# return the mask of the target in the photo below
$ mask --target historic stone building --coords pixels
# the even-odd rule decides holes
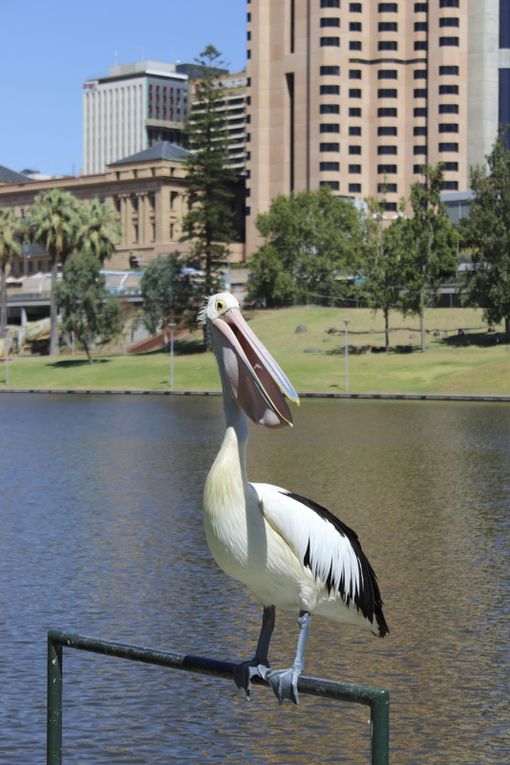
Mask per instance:
[[[159,255],[166,255],[176,252],[186,253],[189,245],[180,241],[182,220],[187,210],[187,195],[186,168],[183,161],[187,155],[187,150],[163,141],[143,151],[111,164],[105,173],[76,177],[68,177],[38,181],[33,181],[22,176],[14,182],[0,182],[0,207],[13,207],[18,215],[23,216],[28,213],[36,195],[51,188],[59,188],[71,192],[80,200],[85,201],[98,197],[118,213],[121,225],[122,237],[111,260],[105,265],[109,268],[121,270],[142,267]],[[22,255],[12,262],[12,273],[17,276],[48,270],[47,256],[40,247],[25,247]],[[231,245],[231,262],[242,260],[243,254],[242,244]]]

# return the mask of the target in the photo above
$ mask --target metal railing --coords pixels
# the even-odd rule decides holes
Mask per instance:
[[[57,630],[50,630],[48,634],[47,715],[47,765],[62,765],[62,711],[63,689],[63,647],[71,648],[144,663],[219,677],[232,680],[234,664],[198,656],[156,651],[145,648],[111,642]],[[389,691],[362,685],[356,685],[302,675],[298,681],[298,689],[301,694],[308,694],[341,701],[358,703],[371,707],[371,765],[389,765]],[[265,683],[254,677],[254,682]]]

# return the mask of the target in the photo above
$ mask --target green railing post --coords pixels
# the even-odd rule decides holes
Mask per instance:
[[[371,722],[372,754],[371,765],[389,765],[389,695],[388,691],[381,690],[376,698],[373,699],[371,705]]]
[[[48,637],[47,680],[47,765],[61,765],[62,761],[62,654],[62,645],[60,641],[53,639],[53,635],[50,630]]]

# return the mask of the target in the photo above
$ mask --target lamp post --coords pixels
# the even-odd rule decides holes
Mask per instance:
[[[345,344],[344,359],[344,371],[345,383],[344,387],[345,393],[349,393],[349,381],[348,358],[349,354],[348,335],[348,326],[351,320],[343,319],[345,328],[344,331]]]
[[[174,381],[174,330],[177,324],[173,323],[169,323],[168,326],[170,330],[170,362],[169,381],[169,385],[170,389],[173,389]]]

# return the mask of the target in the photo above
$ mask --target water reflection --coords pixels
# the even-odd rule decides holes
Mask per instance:
[[[391,634],[383,641],[316,618],[308,651],[308,673],[387,687],[392,693],[392,763],[508,763],[510,757],[508,688],[510,676],[508,649],[510,521],[508,511],[510,495],[510,410],[503,405],[305,400],[292,431],[269,432],[254,428],[249,451],[250,477],[279,484],[322,502],[357,530],[380,578]],[[202,486],[221,439],[223,425],[220,399],[1,395],[0,400],[2,491],[0,547],[0,626],[10,660],[0,665],[4,724],[0,728],[0,760],[23,765],[43,760],[45,723],[45,633],[49,627],[60,627],[119,641],[234,660],[251,655],[259,628],[260,610],[243,588],[220,573],[211,559],[203,536],[200,509]],[[230,683],[69,651],[65,658],[65,763],[268,763],[306,765],[312,758],[318,763],[367,763],[369,749],[368,710],[304,697],[300,709],[277,705],[269,691],[257,688],[249,705]],[[272,649],[272,663],[284,665],[293,654],[297,632],[295,617],[279,614]]]

